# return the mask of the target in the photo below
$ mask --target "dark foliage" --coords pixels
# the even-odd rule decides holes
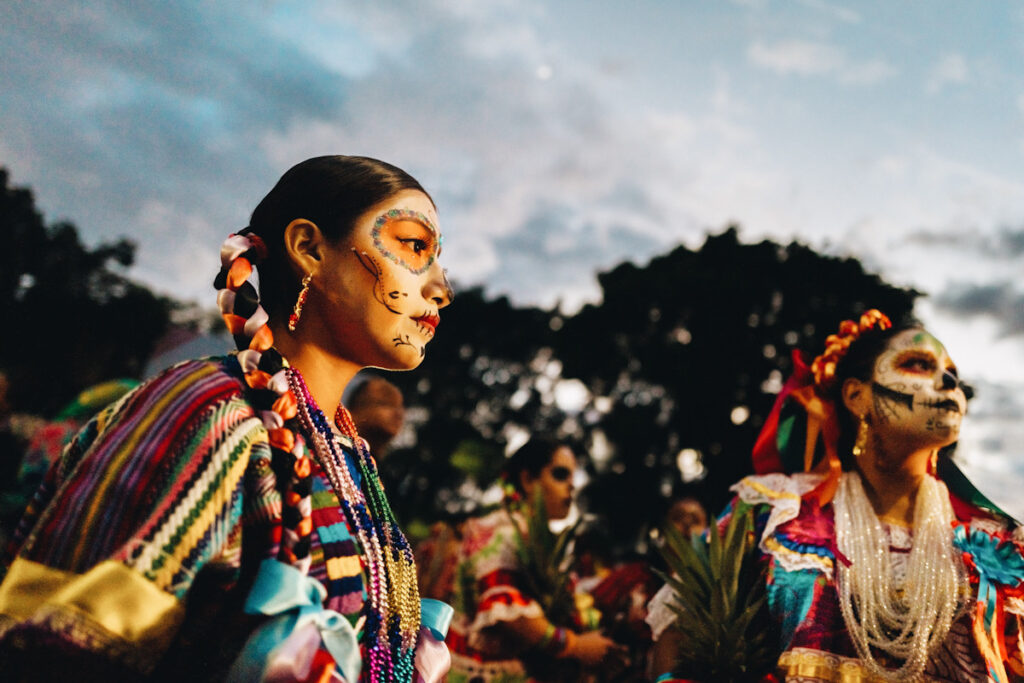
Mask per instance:
[[[750,449],[791,366],[792,349],[819,350],[840,321],[877,306],[896,320],[910,315],[918,292],[889,286],[855,260],[824,256],[801,244],[742,244],[731,227],[694,251],[681,246],[641,267],[627,262],[599,276],[604,300],[569,316],[533,308],[514,308],[506,299],[488,300],[479,289],[459,293],[453,305],[443,313],[443,323],[419,371],[393,377],[403,385],[417,435],[417,447],[392,452],[383,465],[398,514],[405,521],[436,518],[474,506],[479,492],[498,470],[511,425],[564,438],[594,455],[587,464],[591,480],[584,493],[586,509],[607,518],[613,536],[623,548],[630,546],[661,510],[660,500],[683,484],[677,462],[680,451],[691,448],[697,478],[687,489],[717,510],[727,501],[729,485],[750,471]],[[581,410],[565,413],[556,404],[552,384],[569,379],[581,380],[591,396]],[[611,453],[599,458],[602,443],[610,444]]]
[[[4,334],[0,336],[0,363],[11,378],[14,406],[19,410],[47,415],[59,408],[83,388],[113,377],[137,377],[157,340],[167,327],[172,302],[127,279],[121,272],[133,263],[134,245],[125,239],[91,248],[82,245],[76,228],[66,221],[46,226],[29,189],[8,186],[8,172],[0,167],[0,233],[5,247],[0,251],[0,316],[5,321]]]

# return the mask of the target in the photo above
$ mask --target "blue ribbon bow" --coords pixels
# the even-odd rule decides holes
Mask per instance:
[[[334,659],[340,673],[349,681],[358,681],[362,665],[357,633],[347,619],[336,611],[324,609],[322,604],[328,593],[321,583],[292,566],[273,559],[267,559],[261,563],[256,579],[244,606],[244,611],[249,614],[261,614],[277,617],[252,634],[229,674],[228,681],[240,683],[261,680],[269,655],[296,630],[310,622],[316,625],[326,649]]]

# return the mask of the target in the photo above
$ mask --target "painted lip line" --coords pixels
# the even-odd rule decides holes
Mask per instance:
[[[959,403],[952,399],[944,399],[946,400],[934,401],[926,401],[921,404],[927,407],[945,410],[959,414],[961,411]]]
[[[427,328],[428,328],[432,335],[435,331],[440,322],[440,316],[436,314],[427,314],[413,319],[419,324]]]

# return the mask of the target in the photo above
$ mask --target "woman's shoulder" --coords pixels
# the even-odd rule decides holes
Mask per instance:
[[[239,366],[234,357],[229,355],[185,361],[170,367],[150,378],[137,388],[123,397],[114,407],[133,411],[156,409],[179,411],[203,408],[212,404],[240,399],[246,400],[247,387]]]
[[[798,509],[803,495],[812,490],[823,480],[824,475],[809,473],[786,474],[782,473],[771,473],[766,474],[746,476],[730,488],[743,502],[753,505],[766,503],[774,507],[780,506],[788,508],[794,506]]]
[[[256,415],[255,410],[249,403],[243,376],[237,363],[231,355],[186,361],[165,369],[125,395],[99,413],[79,434],[75,450],[82,451],[97,442],[111,443],[110,438],[119,441],[126,438],[133,442],[169,439],[175,434],[223,431]]]
[[[803,500],[803,495],[814,489],[822,480],[824,475],[809,473],[786,474],[774,473],[746,477],[732,487],[738,500],[757,509],[760,516],[759,526],[763,525],[759,548],[775,560],[779,569],[787,571],[810,570],[821,572],[830,577],[833,569],[834,553],[834,519],[831,504],[821,507]]]
[[[513,544],[515,537],[515,530],[510,512],[503,506],[477,517],[471,518],[466,522],[463,533],[462,552],[464,557],[475,560],[479,560],[495,555],[503,555],[502,549],[506,549]]]

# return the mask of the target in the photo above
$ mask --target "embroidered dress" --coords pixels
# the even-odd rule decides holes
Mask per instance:
[[[48,474],[29,507],[8,550],[6,578],[0,588],[0,668],[17,664],[23,676],[35,681],[28,667],[39,666],[39,680],[55,665],[63,672],[100,672],[117,680],[131,672],[158,680],[223,680],[246,638],[263,619],[244,615],[241,608],[261,561],[277,556],[283,503],[274,483],[268,432],[249,400],[237,359],[229,357],[186,362],[170,369],[100,413],[78,435]],[[327,589],[324,607],[335,610],[356,626],[366,603],[362,554],[326,474],[312,461],[311,575]],[[355,481],[360,480],[350,439],[335,435]]]
[[[734,486],[738,501],[755,507],[761,548],[768,562],[768,605],[778,624],[784,651],[779,660],[777,674],[788,681],[861,681],[874,680],[860,660],[848,634],[840,608],[835,579],[837,553],[833,504],[821,508],[800,498],[820,484],[823,476],[812,474],[771,474],[747,477]],[[928,660],[921,680],[963,683],[990,680],[988,664],[972,631],[972,606],[975,595],[964,596],[967,606],[954,623],[949,635]],[[884,524],[895,586],[902,586],[913,541],[910,529]],[[656,640],[676,617],[668,607],[672,593],[667,585],[653,598],[648,619]],[[995,529],[1004,527],[1000,522],[950,495],[960,522],[975,528]],[[1024,614],[1021,602],[1010,600],[1004,605],[1008,616]],[[1011,653],[1019,664],[1016,633],[1012,633]],[[900,662],[882,661],[887,666],[898,668]]]
[[[461,683],[470,681],[516,683],[530,680],[517,652],[510,646],[510,639],[493,629],[495,625],[514,621],[520,617],[544,617],[542,607],[526,590],[516,554],[516,534],[511,516],[506,509],[500,508],[480,518],[471,519],[466,522],[457,585],[456,616],[452,624],[447,642],[452,653],[452,667],[448,677],[449,683]]]

